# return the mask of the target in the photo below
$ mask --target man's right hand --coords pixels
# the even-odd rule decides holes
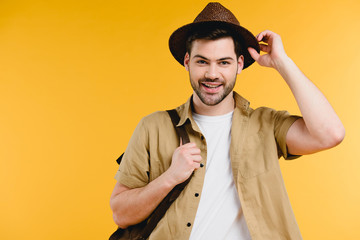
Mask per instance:
[[[110,205],[113,212],[114,221],[119,227],[124,228],[139,223],[144,220],[149,216],[168,193],[178,184],[183,182],[188,179],[194,170],[199,168],[201,160],[200,150],[195,143],[189,143],[182,145],[175,150],[172,157],[172,163],[168,170],[145,186],[140,188],[134,188],[132,189],[118,182],[115,187],[111,196]]]
[[[172,184],[176,185],[181,183],[185,181],[189,178],[193,171],[200,167],[200,163],[202,159],[200,155],[201,151],[196,145],[196,144],[191,142],[180,146],[174,151],[172,158],[172,162],[170,168],[166,172],[167,177]]]

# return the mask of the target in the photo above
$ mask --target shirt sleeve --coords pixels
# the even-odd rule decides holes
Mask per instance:
[[[123,157],[118,170],[114,178],[120,183],[130,188],[137,188],[142,187],[148,184],[149,180],[149,155],[148,132],[144,124],[144,119],[142,119],[136,128],[130,140]]]
[[[293,155],[289,153],[287,148],[286,141],[286,136],[289,129],[293,123],[297,120],[301,118],[300,116],[292,115],[291,115],[286,111],[277,111],[274,116],[275,120],[274,125],[274,131],[277,144],[278,148],[278,152],[279,158],[282,156],[287,160],[291,160],[300,157],[300,155]]]

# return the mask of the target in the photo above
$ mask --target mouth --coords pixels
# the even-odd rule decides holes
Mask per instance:
[[[202,85],[208,88],[211,88],[212,89],[220,87],[222,84],[216,84],[202,83]]]
[[[218,92],[223,84],[218,82],[202,82],[201,84],[205,90],[206,92],[210,93],[214,93]]]

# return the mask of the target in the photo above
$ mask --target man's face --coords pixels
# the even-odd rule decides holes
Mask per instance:
[[[184,61],[184,66],[189,72],[191,86],[196,94],[205,105],[212,106],[218,104],[231,93],[235,85],[236,77],[241,71],[243,67],[243,56],[240,56],[237,60],[234,48],[234,43],[232,37],[227,37],[216,40],[207,40],[201,39],[195,40],[192,44],[191,54],[186,53]]]

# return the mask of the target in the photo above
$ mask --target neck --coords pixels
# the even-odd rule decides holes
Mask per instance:
[[[195,113],[202,115],[212,116],[223,115],[233,111],[235,107],[235,102],[233,96],[233,91],[224,98],[221,102],[216,105],[212,106],[207,105],[202,102],[195,92],[193,94],[193,109]]]

